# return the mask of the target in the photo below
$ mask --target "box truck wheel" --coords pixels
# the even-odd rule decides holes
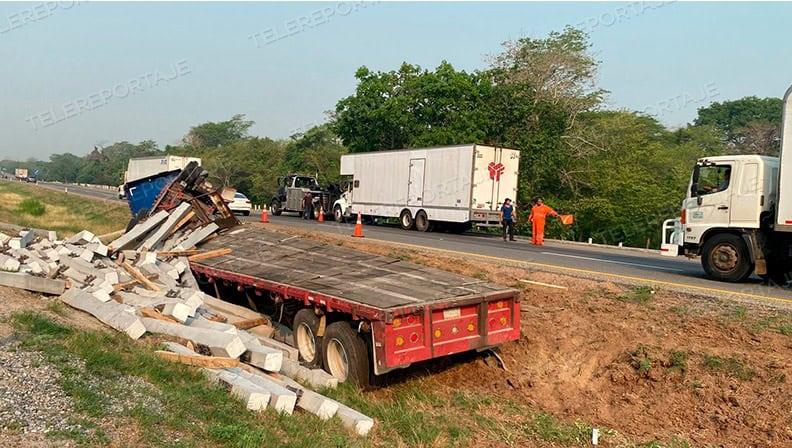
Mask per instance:
[[[365,341],[360,336],[346,321],[339,321],[331,324],[327,327],[323,341],[323,359],[325,368],[329,373],[343,382],[348,381],[361,386],[369,385],[369,356]]]
[[[272,199],[270,203],[270,209],[271,213],[275,216],[280,216],[282,212],[282,206],[280,200],[276,199]]]
[[[750,258],[748,250],[744,241],[740,236],[732,234],[718,234],[707,240],[703,247],[702,254],[702,265],[708,276],[721,281],[738,282],[745,280],[753,273],[753,264]]]
[[[406,209],[401,212],[400,217],[400,224],[403,230],[411,230],[414,225],[414,220],[409,210]]]
[[[319,351],[322,347],[322,337],[318,335],[320,323],[320,317],[316,315],[313,309],[303,308],[295,314],[293,326],[293,334],[294,346],[298,349],[300,358],[307,367],[312,368],[321,368],[322,364],[322,357]]]
[[[420,210],[416,213],[414,226],[417,231],[424,232],[429,231],[431,227],[431,224],[424,210]]]

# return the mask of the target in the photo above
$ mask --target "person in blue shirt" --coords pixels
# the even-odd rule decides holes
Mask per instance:
[[[508,234],[509,241],[515,241],[514,234],[514,226],[517,216],[516,212],[510,198],[506,198],[500,211],[500,218],[503,229],[503,240],[506,241]]]

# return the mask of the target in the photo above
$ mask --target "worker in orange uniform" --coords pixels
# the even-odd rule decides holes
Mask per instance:
[[[542,198],[536,198],[529,217],[529,220],[532,224],[532,243],[535,245],[543,245],[544,241],[544,231],[547,214],[554,217],[558,217],[558,213],[550,207],[544,204]]]

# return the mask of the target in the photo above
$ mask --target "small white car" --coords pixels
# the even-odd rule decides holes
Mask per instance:
[[[231,211],[235,213],[240,213],[246,216],[249,216],[251,212],[252,204],[250,200],[243,194],[239,192],[236,192],[232,201],[228,203],[228,206]]]

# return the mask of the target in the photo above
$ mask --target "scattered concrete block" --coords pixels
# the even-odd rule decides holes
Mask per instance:
[[[239,335],[245,345],[247,350],[243,356],[243,361],[247,363],[267,371],[274,372],[280,372],[284,355],[282,351],[262,345],[257,338],[244,331],[239,331]]]
[[[89,276],[81,272],[80,272],[73,268],[68,268],[63,272],[63,276],[71,279],[81,283],[87,283],[89,279]]]
[[[59,251],[53,248],[50,248],[44,252],[44,256],[49,260],[54,262],[58,262],[60,257]]]
[[[142,222],[138,224],[108,245],[108,249],[110,253],[133,247],[140,240],[161,223],[168,217],[168,213],[165,211],[159,211]]]
[[[322,387],[335,388],[338,386],[338,379],[319,369],[309,369],[301,365],[296,361],[284,358],[282,364],[280,372],[285,375],[296,380],[307,384],[315,388],[324,388]]]
[[[111,298],[108,292],[102,289],[93,289],[95,290],[91,291],[91,295],[98,300],[102,302],[108,302],[112,299]]]
[[[23,247],[21,243],[21,238],[15,237],[17,238],[11,238],[8,242],[7,244],[10,248],[15,249],[19,249]]]
[[[4,254],[0,254],[0,270],[8,272],[17,272],[20,268],[20,262],[14,258]]]
[[[277,378],[266,374],[255,369],[250,369],[249,373],[261,376],[265,376],[271,380],[280,384],[290,390],[297,392],[298,398],[296,403],[297,407],[315,415],[321,419],[326,420],[332,418],[340,407],[339,403],[313,391],[304,387],[292,379],[282,375],[277,375]]]
[[[186,250],[194,248],[198,244],[211,235],[219,229],[218,225],[214,223],[210,223],[194,231],[183,241],[176,245],[176,250]]]
[[[238,335],[240,332],[232,325],[224,323],[212,321],[201,317],[197,317],[191,318],[184,323],[190,327],[207,329],[215,331],[219,331],[225,333],[234,335]],[[243,344],[245,341],[243,338]]]
[[[183,303],[177,302],[166,303],[162,311],[163,315],[171,317],[175,319],[181,323],[185,323],[189,316],[189,313],[193,310]]]
[[[89,313],[105,324],[118,331],[126,333],[131,339],[137,339],[145,333],[146,329],[141,319],[132,313],[127,311],[128,307],[113,301],[103,302],[97,299],[89,293],[82,291],[72,294],[67,294],[61,295],[61,300],[68,305]]]
[[[261,344],[268,347],[272,348],[277,349],[283,352],[287,358],[295,361],[299,361],[299,352],[296,348],[286,344],[280,342],[270,338],[260,337],[262,336],[256,336]]]
[[[107,256],[108,254],[108,250],[107,246],[106,246],[100,242],[96,242],[89,244],[87,247],[91,250],[96,254],[102,256]]]
[[[87,244],[92,242],[95,236],[93,233],[87,230],[84,230],[80,232],[67,239],[66,242],[67,243],[75,245],[82,245]]]
[[[351,431],[360,436],[366,436],[373,427],[374,423],[373,419],[345,405],[338,403],[339,407],[336,414],[342,422],[342,424],[347,430]]]
[[[294,392],[275,382],[267,378],[249,373],[241,369],[235,368],[225,370],[234,372],[259,387],[270,392],[270,399],[269,404],[276,411],[288,414],[292,414],[297,400],[297,396]]]
[[[148,331],[154,333],[160,333],[183,338],[208,347],[213,355],[226,357],[237,358],[243,354],[246,350],[244,343],[238,336],[206,329],[196,328],[186,326],[149,318],[143,318],[143,323]]]
[[[171,264],[166,262],[158,261],[157,265],[160,271],[165,273],[166,275],[170,277],[175,281],[179,279],[179,273],[177,269]]]
[[[10,241],[12,237],[1,232],[0,233],[0,247],[7,245],[9,241]]]
[[[58,241],[57,240],[57,232],[51,230],[47,232],[47,239],[52,242]]]
[[[171,211],[166,221],[141,244],[140,248],[147,251],[154,249],[160,242],[168,236],[175,227],[189,212],[193,206],[188,202],[183,202]]]
[[[273,399],[269,391],[257,385],[240,375],[227,369],[223,369],[216,373],[215,378],[229,390],[231,394],[243,401],[248,409],[255,411],[266,409],[268,403],[270,403]],[[275,401],[284,401],[277,399]]]
[[[125,261],[136,264],[136,262],[140,254],[139,252],[132,250],[124,250],[119,252],[123,255],[124,262]]]
[[[86,262],[90,262],[92,261],[94,256],[94,252],[90,248],[86,248],[80,253],[79,258],[86,261]]]
[[[136,264],[140,269],[143,265],[152,264],[156,264],[157,260],[156,252],[149,252],[145,251],[143,252],[139,252],[138,258]]]

